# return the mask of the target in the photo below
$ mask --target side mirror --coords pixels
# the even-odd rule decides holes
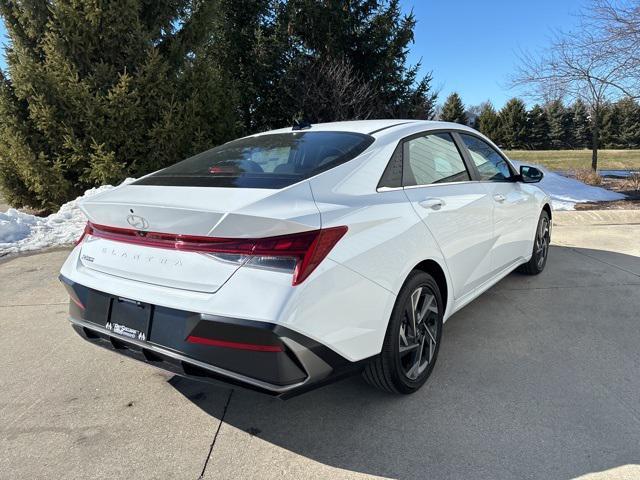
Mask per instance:
[[[541,170],[535,167],[531,166],[522,165],[520,168],[520,176],[519,180],[524,183],[536,183],[540,182],[543,178],[544,174]]]

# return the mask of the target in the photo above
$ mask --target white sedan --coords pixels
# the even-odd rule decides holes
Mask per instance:
[[[534,275],[544,270],[549,248],[552,212],[550,198],[535,184],[543,177],[538,168],[523,166],[518,171],[491,141],[471,128],[451,123],[408,120],[373,120],[295,126],[231,141],[118,188],[86,199],[80,206],[89,219],[84,234],[61,269],[61,279],[70,293],[70,321],[78,333],[93,343],[181,375],[242,386],[285,397],[359,371],[371,384],[394,393],[412,393],[424,384],[435,365],[442,336],[443,321],[515,269]]]

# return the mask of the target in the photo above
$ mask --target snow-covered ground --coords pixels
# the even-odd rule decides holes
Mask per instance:
[[[0,256],[37,250],[58,246],[70,244],[78,239],[87,221],[78,206],[78,200],[114,188],[111,184],[99,187],[87,190],[84,195],[63,205],[58,212],[46,217],[40,217],[23,213],[15,209],[9,209],[5,213],[0,212]],[[579,181],[543,169],[544,177],[539,186],[551,196],[554,209],[559,210],[574,210],[575,203],[618,200],[626,198],[622,195],[602,188],[590,186]],[[134,179],[128,179],[123,183],[129,183]],[[519,167],[519,162],[514,161],[515,166]]]
[[[88,197],[115,188],[109,184],[100,187],[87,190],[84,195],[61,206],[59,211],[46,217],[40,217],[24,213],[12,208],[0,213],[0,257],[10,254],[20,253],[58,246],[71,244],[79,238],[86,223],[86,218],[78,207],[78,201],[82,198]],[[129,183],[134,179],[128,179],[123,183]]]
[[[534,165],[544,172],[543,180],[537,185],[541,188],[551,197],[554,210],[574,210],[576,203],[607,201],[621,200],[627,198],[622,194],[598,187],[588,185],[577,180],[552,172],[541,166]],[[519,168],[521,162],[511,160],[515,167]]]

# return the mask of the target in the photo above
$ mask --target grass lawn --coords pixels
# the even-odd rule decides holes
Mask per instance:
[[[508,157],[512,159],[535,164],[539,164],[553,170],[570,170],[591,168],[591,150],[543,150],[539,151],[523,150],[504,150]],[[631,169],[640,170],[640,150],[599,150],[598,155],[598,169]]]

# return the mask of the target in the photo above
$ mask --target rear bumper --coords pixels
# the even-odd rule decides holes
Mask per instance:
[[[113,331],[109,319],[115,297],[84,286],[60,276],[72,299],[70,303],[70,320],[75,331],[83,338],[91,343],[179,375],[212,383],[238,386],[285,398],[299,394],[361,370],[369,359],[352,363],[327,347],[281,325],[198,313],[151,305],[151,318],[145,340],[126,337]],[[194,337],[231,345],[267,346],[267,349],[259,350],[189,342]]]

